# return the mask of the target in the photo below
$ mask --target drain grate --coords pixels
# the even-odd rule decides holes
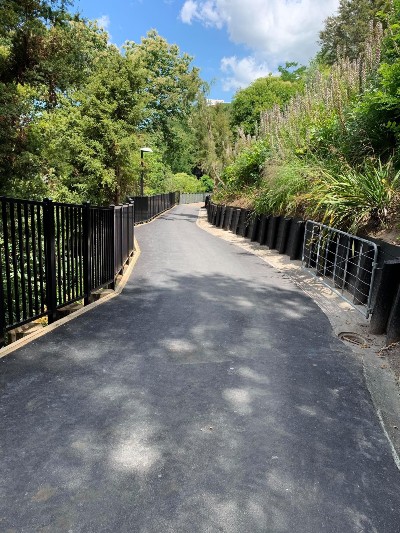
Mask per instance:
[[[356,333],[350,332],[342,332],[338,334],[338,336],[341,340],[349,342],[356,345],[364,348],[368,348],[369,346],[367,340],[360,335]]]

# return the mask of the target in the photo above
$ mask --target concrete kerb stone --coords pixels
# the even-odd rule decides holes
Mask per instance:
[[[98,300],[67,316],[58,320],[50,325],[41,328],[41,330],[35,332],[0,349],[0,359],[12,353],[18,349],[24,346],[42,336],[69,322],[90,311],[96,307],[103,304],[119,295],[123,290],[136,264],[141,252],[138,242],[135,237],[134,244],[135,252],[129,265],[116,288],[112,293]]]
[[[259,257],[269,265],[279,271],[284,278],[291,279],[293,283],[310,297],[319,307],[329,319],[335,336],[345,332],[355,333],[362,336],[367,342],[367,348],[343,342],[352,349],[353,353],[362,360],[365,381],[385,434],[388,438],[396,466],[400,469],[400,424],[400,389],[396,382],[395,375],[388,365],[382,364],[381,351],[385,344],[385,338],[380,335],[374,335],[368,332],[369,322],[359,312],[328,287],[302,269],[301,261],[292,261],[287,257],[247,239],[229,232],[225,232],[209,224],[204,214],[200,212],[197,224],[203,230],[234,245],[238,246]]]

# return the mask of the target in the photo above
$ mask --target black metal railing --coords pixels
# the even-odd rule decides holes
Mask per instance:
[[[42,202],[0,197],[0,340],[10,330],[47,315],[49,324],[55,321],[61,308],[81,300],[86,304],[90,302],[93,291],[106,286],[115,287],[115,281],[134,252],[134,225],[148,220],[179,203],[179,193],[174,192],[147,197],[138,197],[131,199],[129,204],[105,207],[96,207],[86,203],[80,205],[55,202],[46,198]]]
[[[1,226],[0,243],[2,250],[0,264],[0,273],[2,281],[0,288],[0,304],[2,308],[0,315],[0,327],[3,332],[7,326],[14,324],[23,324],[29,321],[33,317],[40,317],[46,314],[46,282],[44,274],[46,270],[46,263],[44,231],[46,224],[45,203],[29,201],[23,202],[12,199],[3,198],[1,202]]]
[[[138,196],[129,198],[134,201],[135,207],[135,224],[148,221],[163,212],[171,208],[175,205],[179,204],[179,192],[172,192],[168,193],[150,196]]]
[[[92,259],[89,270],[84,278],[88,287],[92,287],[94,291],[104,286],[114,285],[115,279],[114,256],[114,250],[115,242],[114,237],[115,231],[114,214],[114,210],[109,208],[90,207],[89,213],[86,217],[91,228],[85,233],[91,237],[85,242],[90,248],[90,255]],[[133,243],[134,234],[133,229],[129,232],[132,236],[132,242],[131,251],[134,248]],[[85,293],[89,292],[86,288]]]
[[[3,336],[10,330],[47,315],[49,324],[57,320],[57,311],[64,306],[82,300],[88,304],[93,291],[101,287],[114,285],[116,276],[120,273],[134,251],[134,204],[105,207],[94,207],[87,203],[80,205],[59,203],[46,199],[42,202],[1,197],[0,242],[0,331]]]

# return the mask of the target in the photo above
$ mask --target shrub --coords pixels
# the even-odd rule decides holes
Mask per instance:
[[[301,214],[304,210],[305,195],[310,186],[310,183],[313,179],[314,169],[304,164],[298,159],[293,161],[275,165],[271,163],[266,166],[265,173],[264,182],[255,200],[255,210],[259,213],[291,215]]]
[[[269,154],[265,141],[257,141],[242,150],[237,156],[234,162],[224,169],[222,179],[226,185],[227,189],[231,191],[239,189],[246,186],[253,186],[259,184],[262,174],[262,170],[268,154]]]
[[[196,176],[183,173],[176,173],[167,179],[166,186],[166,190],[171,191],[178,191],[184,193],[196,193],[205,192],[206,188],[202,181],[198,180]]]
[[[366,165],[363,172],[349,168],[341,173],[333,175],[324,170],[321,182],[315,185],[310,195],[312,212],[328,224],[335,227],[347,229],[355,234],[359,228],[372,222],[376,225],[384,225],[394,209],[398,199],[400,179],[400,171],[394,172],[391,161],[385,165],[375,161]]]

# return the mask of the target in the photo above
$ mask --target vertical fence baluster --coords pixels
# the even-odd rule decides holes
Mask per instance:
[[[56,274],[55,245],[55,235],[54,212],[53,202],[47,198],[44,201],[44,229],[46,277],[46,301],[49,325],[56,320],[57,308]]]
[[[57,204],[55,208],[56,209],[55,226],[56,250],[56,256],[57,278],[57,302],[63,302],[63,292],[62,263],[63,259],[61,247],[61,234],[62,228],[60,216],[60,205]]]
[[[26,295],[26,286],[24,256],[24,248],[23,225],[23,221],[21,204],[22,203],[18,202],[17,207],[17,220],[18,238],[19,260],[20,282],[20,290],[22,313],[22,320],[26,320],[27,316]]]
[[[6,327],[7,323],[6,316],[6,304],[4,291],[3,280],[3,257],[5,258],[6,253],[2,254],[2,247],[0,241],[0,336],[1,334],[0,341],[0,346],[4,345],[6,341]],[[0,198],[3,207],[5,202],[4,198]],[[3,236],[4,234],[4,221],[3,223]],[[4,247],[4,245],[4,238],[3,243]]]
[[[18,270],[17,253],[16,230],[15,217],[14,208],[15,204],[14,200],[10,199],[9,205],[10,213],[10,226],[11,248],[12,262],[14,281],[14,297],[15,309],[16,323],[20,322],[21,318],[20,307],[20,296],[18,280]]]
[[[71,266],[70,233],[71,233],[70,226],[70,210],[69,206],[66,206],[65,211],[65,226],[66,248],[66,268],[67,272],[66,287],[66,302],[70,297],[71,273]]]
[[[42,315],[45,311],[45,302],[46,298],[45,289],[45,284],[43,274],[45,267],[44,242],[44,233],[43,229],[44,215],[45,204],[44,203],[40,205],[38,204],[36,213],[37,217],[38,241],[39,268],[40,299],[41,311]]]
[[[12,292],[11,273],[11,267],[10,269],[11,262],[9,246],[9,229],[8,222],[9,220],[7,206],[9,204],[6,198],[2,198],[2,217],[3,225],[4,247],[4,253],[6,274],[7,286],[7,309],[8,323],[12,324],[13,322],[14,311],[13,304]]]
[[[60,222],[61,224],[59,229],[61,236],[61,259],[62,281],[62,300],[60,294],[60,301],[65,301],[67,300],[67,295],[66,290],[67,292],[66,261],[66,252],[65,254],[66,246],[66,240],[65,235],[66,231],[65,218],[65,206],[60,206],[61,219]]]
[[[91,264],[92,250],[91,245],[92,237],[91,226],[90,205],[89,201],[83,204],[82,219],[82,233],[83,255],[83,282],[84,286],[83,290],[84,296],[84,304],[87,305],[90,303],[91,287],[92,284],[91,279]]]
[[[3,255],[1,252],[1,245],[0,248],[0,347],[4,346],[6,339],[6,324],[7,326],[6,317],[5,300],[4,296],[3,277],[3,270],[2,259]]]
[[[83,263],[84,259],[83,254],[83,237],[84,239],[83,232],[83,207],[79,209],[79,242],[78,240],[79,246],[79,289],[80,293],[84,298],[83,275]],[[89,221],[90,219],[90,209],[89,211]]]
[[[71,233],[70,237],[71,241],[71,283],[70,281],[71,289],[71,299],[74,300],[76,295],[76,249],[75,245],[76,241],[76,216],[75,218],[76,212],[75,207],[71,207]]]
[[[36,232],[35,213],[35,206],[31,204],[30,209],[31,228],[32,242],[32,259],[33,281],[34,298],[35,306],[35,314],[40,314],[39,300],[38,287],[39,283],[38,274],[38,268],[37,245],[36,247],[38,237]]]
[[[27,280],[28,302],[28,309],[29,317],[33,317],[33,306],[32,283],[31,255],[30,244],[30,236],[29,219],[28,204],[24,202],[24,216],[25,244],[25,248],[27,267]]]
[[[115,289],[116,273],[116,268],[115,245],[115,225],[116,209],[114,205],[110,205],[110,221],[109,225],[110,239],[110,252],[109,256],[111,261],[112,259],[112,265],[110,264],[113,275],[111,286],[112,289]]]

